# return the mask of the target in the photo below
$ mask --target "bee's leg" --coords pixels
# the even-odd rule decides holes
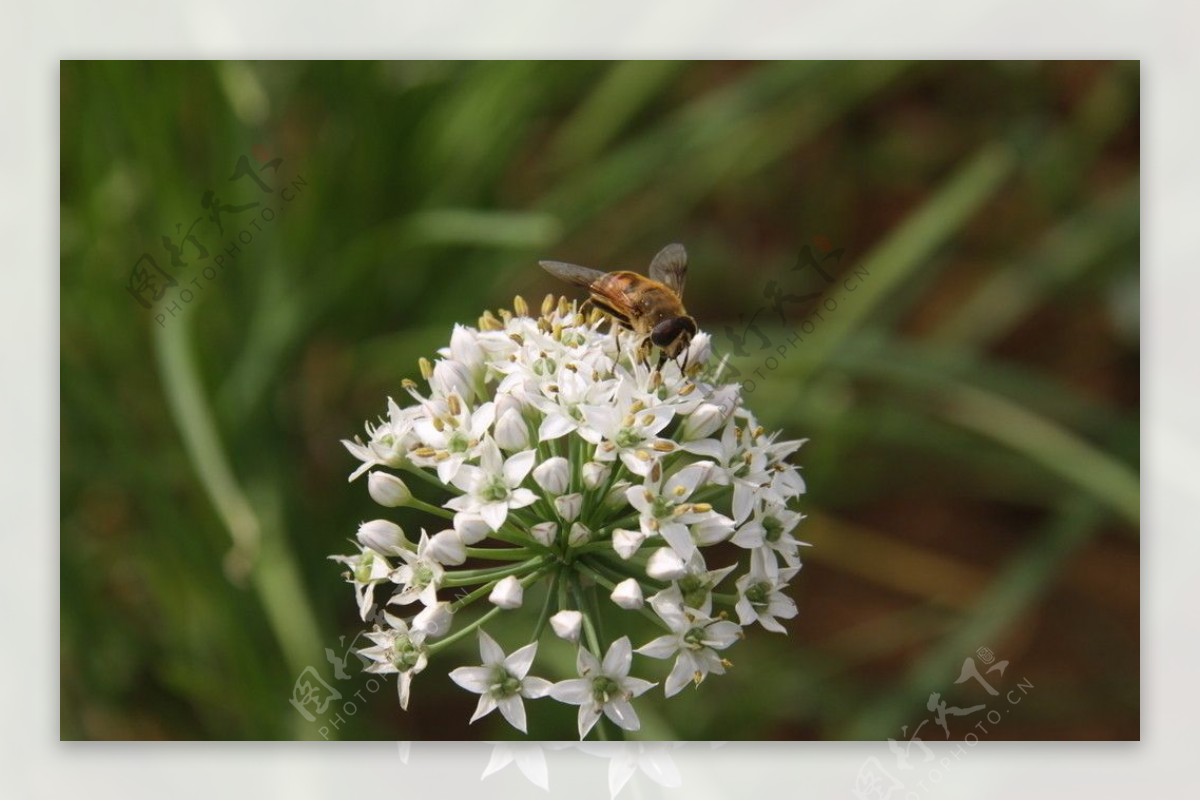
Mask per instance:
[[[655,370],[660,373],[668,357],[665,351],[660,349],[659,358]]]
[[[621,354],[621,346],[620,333],[621,327],[618,321],[614,318],[610,318],[611,325],[610,332],[616,344],[616,361],[619,362]]]
[[[649,335],[647,335],[639,343],[637,356],[639,361],[646,364],[649,364],[651,351],[653,346]]]

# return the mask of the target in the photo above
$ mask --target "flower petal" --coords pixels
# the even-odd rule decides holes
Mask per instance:
[[[685,653],[681,653],[677,659],[670,674],[665,681],[664,690],[665,697],[671,697],[677,694],[694,678],[695,666]]]
[[[595,704],[591,702],[589,697],[589,702],[581,705],[578,716],[578,728],[581,741],[585,738],[587,734],[600,718],[601,712],[600,708]]]
[[[503,469],[503,476],[508,487],[513,488],[519,486],[532,469],[536,458],[535,450],[527,450],[515,454],[505,461]]]
[[[632,648],[628,636],[623,636],[610,646],[605,656],[602,666],[603,674],[611,678],[619,678],[627,676],[632,662]]]
[[[579,678],[577,679],[570,679],[553,684],[550,690],[551,697],[563,703],[575,705],[592,703],[592,683],[590,679]]]
[[[501,501],[487,503],[481,506],[478,511],[484,520],[493,531],[498,531],[504,524],[507,518],[509,508],[508,503]]]
[[[503,660],[504,667],[515,677],[519,679],[525,678],[535,658],[538,646],[535,642],[522,647]]]
[[[527,732],[525,711],[523,701],[520,695],[512,695],[498,701],[498,706],[503,717],[515,728],[523,733]]]
[[[663,635],[653,640],[636,650],[637,653],[651,658],[660,659],[665,659],[675,654],[679,649],[680,645],[677,637],[673,635]]]
[[[491,695],[484,693],[480,698],[474,713],[469,722],[472,723],[488,714],[497,707],[497,702]]]
[[[631,703],[624,699],[616,699],[604,706],[604,712],[608,718],[621,728],[628,731],[637,731],[640,727],[640,721]]]
[[[487,667],[492,667],[504,663],[505,657],[503,650],[495,640],[483,630],[479,629],[478,636],[482,664]]]
[[[560,413],[551,413],[544,418],[539,427],[538,435],[539,441],[543,442],[563,436],[576,428],[576,422],[565,415]]]
[[[667,543],[683,561],[687,561],[696,551],[695,543],[687,526],[677,523],[665,523],[660,526],[659,532]]]
[[[477,666],[475,667],[460,667],[453,670],[448,674],[452,681],[469,692],[483,694],[487,692],[493,671],[486,667]]]

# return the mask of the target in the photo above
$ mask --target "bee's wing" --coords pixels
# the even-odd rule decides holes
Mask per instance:
[[[553,275],[562,280],[584,287],[589,287],[598,279],[606,274],[602,271],[569,263],[543,260],[538,262],[540,266]]]
[[[661,249],[651,262],[649,269],[650,278],[667,286],[681,299],[683,295],[687,270],[687,255],[685,247],[678,243],[672,243]]]

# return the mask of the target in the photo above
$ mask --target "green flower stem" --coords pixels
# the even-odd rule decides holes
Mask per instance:
[[[710,502],[727,497],[732,501],[732,485],[725,486],[706,487],[688,499],[688,503],[695,503]]]
[[[597,566],[591,565],[587,562],[583,560],[575,560],[574,564],[579,571],[590,578],[598,584],[610,590],[615,589],[616,583],[597,572]]]
[[[491,581],[493,579],[499,579],[525,572],[529,569],[546,564],[546,557],[539,556],[524,562],[499,568],[492,568],[462,571],[456,571],[446,576],[442,586],[449,587],[464,586]]]
[[[403,468],[406,473],[421,479],[423,481],[439,489],[444,490],[448,489],[447,485],[442,482],[435,474],[429,472],[422,468],[407,462]]]
[[[534,550],[527,548],[484,548],[466,547],[465,552],[468,557],[494,561],[518,561],[525,560],[538,555]]]
[[[560,580],[557,587],[557,605],[559,610],[566,610],[570,609],[568,595],[570,586],[569,577],[569,568],[564,565],[560,571]]]
[[[590,560],[593,565],[599,564],[608,570],[610,574],[616,574],[624,578],[633,578],[650,586],[657,589],[665,589],[670,583],[659,582],[644,576],[635,574],[623,563],[613,560],[605,554],[600,553],[592,555]],[[714,601],[731,607],[735,607],[738,600],[737,594],[711,592],[711,596]]]
[[[488,537],[509,544],[530,549],[532,551],[548,556],[554,556],[553,551],[535,540],[529,535],[506,526],[497,531],[489,533]]]
[[[509,508],[507,516],[507,519],[516,521],[519,525],[525,529],[529,529],[533,523],[531,522],[523,511]]]
[[[570,482],[571,492],[578,493],[582,493],[584,489],[582,478],[582,466],[584,462],[583,451],[583,440],[576,431],[574,436],[570,436],[570,465],[571,471]]]
[[[606,554],[591,554],[587,564],[601,568],[611,577],[618,582],[622,582],[627,578],[637,579],[638,583],[646,584],[651,590],[664,590],[671,586],[671,582],[661,582],[646,575],[634,572],[628,562],[612,559]]]
[[[600,567],[597,565],[590,565],[586,562],[577,560],[574,564],[584,574],[590,577],[593,581],[611,591],[615,589],[617,583],[602,575],[599,571]],[[642,607],[636,610],[645,617],[655,623],[659,628],[670,629],[663,621],[648,608]]]
[[[602,647],[591,613],[586,604],[577,576],[571,576],[571,593],[578,610],[582,613],[582,621],[585,637],[591,650],[598,659],[602,659],[605,653]]]
[[[456,614],[480,598],[485,596],[490,593],[495,586],[502,579],[495,579],[474,590],[451,604],[451,610]]]
[[[499,607],[494,607],[474,621],[458,631],[451,634],[445,638],[429,646],[428,651],[429,657],[433,656],[474,631],[503,610]]]
[[[446,519],[453,519],[454,515],[453,511],[430,504],[413,497],[406,505],[412,508]]]
[[[540,639],[551,614],[551,610],[554,604],[558,586],[563,579],[563,574],[566,569],[565,566],[560,566],[555,572],[546,593],[545,599],[536,624],[531,642],[537,643]]]
[[[500,576],[484,584],[452,604],[452,610],[456,613],[480,598],[488,594],[505,576]],[[531,562],[531,566],[535,571],[532,575],[526,575],[520,580],[523,585],[533,576],[539,575],[545,570],[537,570],[541,565]],[[516,565],[508,575],[518,575],[525,571]]]
[[[595,516],[599,513],[602,504],[618,481],[622,478],[627,470],[620,460],[616,459],[612,464],[608,481],[594,498],[594,502],[590,508],[586,507],[580,517],[585,517],[587,525],[594,530],[598,527],[593,525]]]
[[[474,631],[504,610],[500,607],[494,607],[474,621],[458,631],[429,646],[429,656],[432,656]],[[543,575],[547,569],[542,569],[529,574],[519,581],[526,588]],[[496,582],[492,582],[489,586],[476,590],[456,603],[467,602],[469,598],[475,600],[481,595],[485,589],[489,592]]]
[[[607,524],[602,528],[610,532],[610,537],[612,531],[619,528],[628,528],[631,524],[640,522],[640,512],[634,512],[618,520]]]

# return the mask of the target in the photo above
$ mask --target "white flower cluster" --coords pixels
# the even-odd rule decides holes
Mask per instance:
[[[707,334],[697,333],[681,365],[668,361],[661,371],[639,362],[633,334],[609,332],[597,312],[586,319],[570,301],[548,296],[536,318],[518,296],[513,312],[485,313],[477,329],[458,325],[436,363],[420,360],[428,393],[407,379],[403,385],[415,403],[406,407],[389,400],[387,417],[345,446],[361,463],[350,480],[367,473],[370,496],[383,507],[412,507],[447,520],[444,530],[410,539],[394,521],[372,520],[359,527],[357,554],[331,557],[347,566],[362,620],[373,619],[372,646],[361,651],[370,672],[398,674],[400,704],[407,709],[412,681],[434,655],[459,638],[477,631],[482,665],[454,669],[449,675],[459,686],[481,696],[473,721],[497,708],[516,729],[527,730],[523,699],[546,697],[579,707],[579,735],[583,739],[603,715],[625,731],[641,725],[631,701],[655,685],[630,675],[634,655],[675,662],[663,684],[667,698],[732,666],[723,654],[754,624],[779,633],[798,610],[785,589],[801,567],[795,529],[804,516],[788,507],[806,489],[799,471],[787,461],[804,441],[776,441],[742,405],[739,386],[717,383]],[[495,616],[522,607],[527,590],[538,585],[545,596],[527,642],[509,655],[482,628]],[[577,676],[554,684],[529,674],[547,624],[557,636],[578,645]],[[599,622],[605,592],[613,605],[606,619],[633,611],[652,619],[665,633],[635,649],[626,635],[602,643]],[[405,479],[427,483],[433,504],[416,498]],[[487,610],[455,629],[460,613],[478,601]],[[732,563],[714,568],[714,552]]]

